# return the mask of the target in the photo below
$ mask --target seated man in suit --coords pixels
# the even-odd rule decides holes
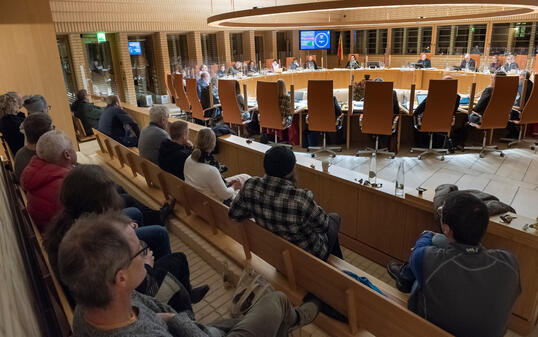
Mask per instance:
[[[488,209],[485,203],[475,196],[465,191],[456,191],[450,193],[442,206],[438,208],[443,234],[424,231],[416,243],[407,264],[392,262],[387,267],[390,275],[397,281],[397,287],[403,292],[412,292],[407,304],[409,309],[452,334],[456,336],[504,336],[513,305],[521,291],[518,263],[514,256],[507,251],[496,249],[489,250],[483,247],[480,242],[486,232],[489,220]]]
[[[170,126],[170,139],[163,140],[160,146],[159,151],[158,163],[161,168],[166,171],[173,174],[184,181],[184,165],[186,160],[192,153],[193,149],[193,145],[189,138],[189,131],[188,124],[183,121],[175,121]]]
[[[228,71],[228,75],[235,75],[241,72],[241,63],[240,61],[236,61],[234,65],[230,67]]]
[[[417,64],[421,64],[423,68],[431,68],[431,61],[427,58],[427,54],[422,52],[420,60],[417,61]]]
[[[481,118],[487,107],[489,103],[495,84],[495,78],[499,76],[506,76],[506,72],[500,70],[494,74],[496,75],[491,77],[491,85],[485,88],[482,93],[478,102],[474,105],[472,113],[470,113],[469,118],[469,122],[477,124],[481,124]]]
[[[476,68],[476,64],[474,59],[472,59],[470,54],[468,53],[464,55],[464,59],[462,61],[460,65],[460,69],[463,70],[467,69],[471,70],[475,70]]]
[[[494,55],[492,58],[490,65],[490,71],[491,73],[495,73],[498,69],[502,67],[502,64],[501,64],[497,55]]]
[[[71,104],[71,110],[76,117],[80,119],[84,129],[86,135],[93,135],[93,128],[97,129],[99,120],[102,112],[101,108],[96,106],[92,103],[90,103],[90,96],[86,90],[82,89],[77,92],[77,100]]]
[[[519,137],[519,126],[511,121],[519,121],[521,117],[521,111],[527,102],[532,92],[533,88],[533,83],[530,79],[530,72],[526,71],[522,71],[519,76],[518,92],[514,106],[515,106],[521,109],[512,109],[510,116],[510,119],[506,128],[507,132],[507,138],[516,139]],[[523,91],[523,86],[526,81],[527,84],[525,92],[525,96],[523,104],[521,104],[521,98]]]
[[[505,71],[508,72],[512,71],[513,70],[519,70],[519,65],[516,63],[514,55],[509,55],[508,57],[507,55],[506,62],[507,62],[504,66]]]
[[[346,65],[346,68],[351,69],[355,69],[359,68],[359,65],[356,59],[355,55],[351,55],[349,60]]]
[[[227,336],[231,337],[248,336],[280,336],[279,332],[288,332],[308,324],[315,319],[319,311],[319,302],[314,300],[306,302],[295,308],[283,293],[274,291],[264,294],[242,318],[221,320],[207,325],[195,321],[188,311],[177,312],[168,305],[134,290],[146,277],[146,261],[151,258],[146,245],[138,239],[134,230],[118,213],[107,213],[79,218],[67,233],[60,244],[58,258],[60,279],[67,285],[77,304],[74,311],[73,326],[74,335],[80,337],[98,336],[105,337],[150,336],[172,337],[199,336],[216,337]]]
[[[294,57],[292,62],[291,62],[289,66],[289,70],[296,70],[301,67],[299,63],[297,58],[295,57]]]
[[[318,67],[316,61],[313,60],[313,56],[312,55],[308,55],[307,58],[307,60],[304,65],[304,69],[318,69]]]
[[[201,96],[201,92],[204,87],[208,87],[209,85],[210,80],[210,76],[208,72],[204,71],[202,73],[201,71],[200,77],[197,81],[197,91],[198,97],[200,100]]]
[[[338,240],[338,235],[340,224],[340,217],[334,213],[327,214],[314,200],[312,192],[296,186],[295,166],[296,160],[295,155],[292,150],[282,146],[274,146],[266,152],[264,158],[264,167],[266,175],[262,177],[252,177],[245,182],[239,193],[233,200],[230,206],[229,213],[230,218],[239,221],[252,218],[261,226],[307,251],[320,259],[325,260],[332,254],[342,259],[343,257]]]
[[[107,105],[103,111],[99,120],[98,126],[98,130],[111,137],[125,146],[130,147],[136,147],[138,144],[138,139],[140,132],[138,125],[122,108],[118,96],[113,95],[106,98]]]

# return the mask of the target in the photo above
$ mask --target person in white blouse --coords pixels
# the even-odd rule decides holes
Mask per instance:
[[[212,129],[208,128],[204,128],[198,132],[196,144],[194,151],[187,159],[184,166],[184,170],[185,182],[199,190],[218,200],[227,204],[234,198],[243,185],[244,182],[251,177],[246,174],[241,174],[226,178],[221,177],[221,165],[214,158],[211,154],[216,145],[216,136]]]

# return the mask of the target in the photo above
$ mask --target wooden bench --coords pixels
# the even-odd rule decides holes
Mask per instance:
[[[13,215],[13,222],[19,235],[19,244],[35,301],[37,318],[44,336],[59,336],[63,337],[72,336],[71,327],[73,319],[73,311],[61,286],[53,272],[48,260],[48,256],[43,246],[41,234],[29,215],[26,206],[25,192],[16,185],[13,172],[7,171],[2,163],[2,173],[5,179],[7,196],[10,201],[9,206]]]
[[[359,336],[371,333],[377,336],[449,336],[448,333],[406,309],[406,296],[395,289],[357,268],[333,256],[326,262],[320,260],[294,245],[266,230],[249,220],[236,222],[229,219],[227,206],[208,196],[144,159],[139,157],[130,162],[142,168],[134,178],[132,171],[121,162],[117,151],[109,153],[98,152],[105,163],[128,179],[151,198],[160,203],[171,196],[177,200],[176,214],[192,229],[240,265],[251,265],[271,281],[277,289],[284,291],[294,303],[299,303],[307,292],[312,293],[348,317],[350,323],[344,324],[321,314],[315,323],[331,334],[339,336]],[[385,293],[385,297],[339,271],[341,269],[349,270],[361,276],[366,276]],[[105,145],[108,137],[102,134],[96,134]],[[122,153],[129,150],[125,148],[118,152]],[[103,148],[113,148],[112,144]],[[114,144],[110,138],[107,143]]]

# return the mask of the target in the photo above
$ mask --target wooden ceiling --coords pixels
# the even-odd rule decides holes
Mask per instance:
[[[445,17],[449,15],[460,16],[457,21],[476,21],[478,17],[488,11],[502,9],[506,15],[512,13],[511,16],[480,20],[485,21],[507,19],[513,21],[538,20],[538,13],[522,14],[529,2],[536,4],[538,0],[503,0],[515,3],[501,7],[494,7],[482,4],[475,6],[428,6],[369,8],[363,8],[359,10],[343,9],[324,9],[318,12],[282,14],[282,6],[320,6],[326,3],[337,5],[343,1],[299,0],[50,0],[53,22],[58,33],[74,32],[78,33],[102,31],[109,32],[150,32],[161,31],[180,32],[184,31],[249,30],[268,30],[297,28],[309,25],[331,28],[336,28],[343,24],[354,27],[399,24],[400,26],[421,23],[420,16],[431,18],[438,16]],[[352,0],[353,5],[364,3],[386,4],[387,0]],[[258,10],[274,11],[273,15],[252,17],[253,7],[262,8],[254,10],[254,15]],[[392,0],[400,5],[411,0]],[[210,17],[214,19],[211,24],[207,24]],[[248,12],[247,18],[241,16]],[[486,0],[490,3],[497,0]],[[465,14],[473,17],[465,18]],[[475,2],[482,0],[469,0]],[[437,3],[441,1],[431,1]]]

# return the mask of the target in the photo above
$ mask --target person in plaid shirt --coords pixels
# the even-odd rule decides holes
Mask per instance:
[[[313,199],[312,191],[296,187],[295,166],[296,160],[293,151],[283,146],[275,146],[266,152],[264,159],[264,168],[266,173],[265,177],[253,177],[247,180],[237,196],[232,201],[229,211],[229,217],[238,221],[253,217],[258,224],[309,252],[322,260],[326,260],[330,254],[343,258],[338,239],[340,217],[335,213],[326,213]]]

